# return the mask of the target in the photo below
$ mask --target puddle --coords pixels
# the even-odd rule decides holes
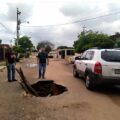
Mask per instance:
[[[30,63],[31,64],[26,64],[27,67],[33,68],[38,66],[38,64]]]
[[[61,85],[54,83],[54,81],[52,80],[41,80],[43,81],[38,81],[38,82],[30,86],[33,88],[37,91],[37,94],[41,97],[53,96],[61,94],[65,92],[66,91],[68,91],[67,88]]]

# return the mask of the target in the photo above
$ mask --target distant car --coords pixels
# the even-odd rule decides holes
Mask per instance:
[[[53,58],[54,57],[52,53],[49,53],[48,56],[48,58]]]
[[[96,85],[101,84],[112,84],[110,85],[120,84],[120,50],[114,49],[90,49],[86,51],[85,51],[81,57],[76,60],[75,61],[73,69],[73,73],[74,77],[83,77],[85,78],[85,82],[86,88],[91,89],[93,89]]]
[[[51,58],[55,58],[57,56],[57,52],[55,51],[51,51],[48,53],[48,57]]]

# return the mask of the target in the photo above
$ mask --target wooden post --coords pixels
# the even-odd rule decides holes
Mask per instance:
[[[23,73],[22,69],[20,67],[19,71],[17,68],[16,70],[20,76],[21,78],[21,84],[23,88],[24,88],[27,93],[28,93],[28,92],[33,94],[38,97],[39,96],[37,92],[34,88],[32,88],[30,84],[26,79],[26,78]]]

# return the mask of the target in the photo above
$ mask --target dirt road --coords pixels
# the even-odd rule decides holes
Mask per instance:
[[[104,88],[97,90],[94,92],[89,91],[86,89],[83,81],[79,79],[74,78],[72,74],[72,67],[70,64],[66,64],[64,61],[58,60],[50,60],[50,64],[47,68],[46,79],[50,80],[54,80],[57,83],[67,87],[68,91],[58,96],[48,97],[42,98],[44,97],[31,97],[29,96],[27,97],[23,95],[23,91],[21,87],[18,82],[8,83],[5,78],[5,69],[4,72],[0,73],[0,118],[2,118],[2,120],[120,120],[120,113],[119,115],[120,107],[120,89],[119,87],[109,88]],[[22,66],[24,72],[27,77],[28,80],[32,83],[33,83],[39,80],[38,79],[37,66],[36,66],[30,63],[36,63],[35,56],[31,56],[33,57],[30,59],[25,60],[18,66]]]

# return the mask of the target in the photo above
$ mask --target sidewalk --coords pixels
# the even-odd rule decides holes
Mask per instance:
[[[0,70],[2,70],[6,68],[6,66],[0,66]]]
[[[0,70],[2,70],[6,68],[5,61],[1,61],[0,64]]]

